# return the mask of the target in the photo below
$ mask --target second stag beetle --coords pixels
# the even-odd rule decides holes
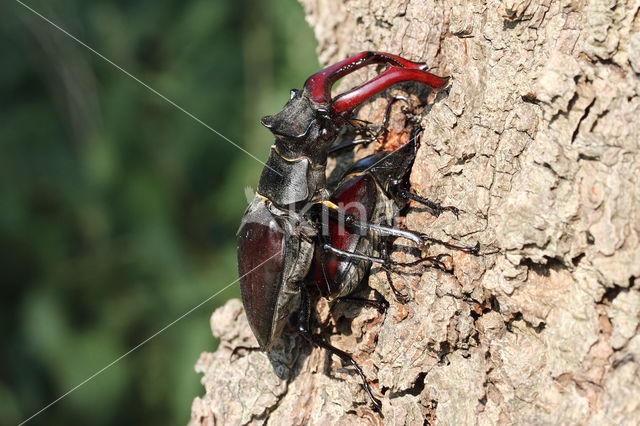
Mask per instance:
[[[326,161],[340,129],[348,123],[354,109],[381,91],[398,82],[411,81],[422,83],[436,90],[443,88],[449,80],[424,71],[425,66],[387,53],[363,52],[321,70],[307,79],[302,90],[292,90],[290,99],[278,114],[262,118],[262,122],[276,137],[261,177],[255,197],[246,210],[238,234],[238,261],[242,299],[249,323],[262,351],[269,351],[290,317],[295,299],[299,294],[298,332],[312,343],[326,349],[352,365],[361,377],[364,387],[376,409],[380,411],[381,403],[374,395],[361,369],[348,353],[332,346],[319,335],[311,332],[311,312],[310,287],[316,286],[321,296],[332,299],[347,296],[354,291],[373,263],[380,264],[386,270],[393,293],[401,303],[405,297],[397,291],[390,280],[389,267],[396,264],[390,261],[387,250],[389,239],[401,237],[414,242],[422,249],[433,242],[470,253],[477,253],[477,248],[461,247],[430,238],[419,233],[393,228],[391,220],[398,209],[412,199],[424,204],[438,212],[445,210],[458,211],[452,207],[441,207],[410,192],[408,188],[408,176],[414,160],[418,144],[419,130],[413,132],[408,143],[396,151],[376,153],[355,163],[333,192],[329,193],[326,182]],[[340,78],[366,65],[385,63],[387,68],[375,78],[331,99],[331,86]],[[423,256],[418,262],[429,261],[436,266],[442,265],[439,256]],[[352,206],[345,209],[338,206]]]

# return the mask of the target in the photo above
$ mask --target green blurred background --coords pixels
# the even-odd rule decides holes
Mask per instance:
[[[255,188],[262,165],[57,30],[13,0],[0,4],[0,117],[0,268],[1,280],[0,421],[1,425],[18,424],[237,278],[234,235],[247,202],[245,187]],[[265,2],[200,0],[131,1],[34,0],[25,2],[128,71],[264,161],[273,138],[259,123],[260,116],[277,112],[287,100],[290,88],[301,86],[306,77],[318,69],[313,36],[304,19],[302,8],[295,0],[270,0]],[[193,367],[201,351],[217,347],[209,329],[209,316],[216,307],[240,293],[236,284],[30,421],[33,425],[186,424],[193,397],[204,393]]]

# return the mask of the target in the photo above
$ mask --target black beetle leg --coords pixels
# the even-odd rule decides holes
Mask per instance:
[[[337,256],[352,260],[363,261],[368,261],[379,264],[386,273],[387,279],[394,296],[398,302],[403,304],[407,301],[408,297],[400,292],[395,286],[391,277],[390,270],[390,266],[413,266],[425,262],[430,262],[441,270],[448,271],[441,259],[450,255],[447,254],[442,254],[435,256],[430,256],[424,257],[415,261],[403,263],[404,262],[394,262],[389,260],[384,250],[385,258],[381,258],[362,254],[345,251],[334,247],[328,244],[323,244],[322,249],[330,252]]]
[[[403,190],[397,190],[396,192],[398,196],[406,199],[410,199],[424,205],[431,210],[434,216],[438,216],[444,211],[451,211],[458,219],[460,211],[457,207],[453,206],[443,206],[439,203],[431,201],[423,197],[417,195],[409,191]]]
[[[348,353],[336,348],[323,340],[321,336],[311,332],[311,306],[307,288],[303,285],[300,286],[301,292],[300,308],[298,330],[301,335],[311,343],[327,350],[332,354],[337,356],[347,363],[351,364],[359,375],[366,391],[376,410],[380,412],[382,407],[381,401],[374,396],[363,372],[359,365],[355,361]]]
[[[344,142],[333,147],[328,150],[329,155],[333,154],[336,152],[359,145],[367,145],[372,142],[376,141],[380,135],[384,131],[382,128],[374,133],[369,126],[365,129],[372,135],[366,138],[358,139],[352,141]]]
[[[395,297],[397,302],[403,304],[408,300],[408,296],[400,292],[395,286],[392,279],[390,268],[386,265],[382,265],[383,270],[384,270],[386,275],[387,281]],[[392,263],[389,261],[390,257],[389,254],[390,250],[391,240],[390,238],[385,238],[381,248],[381,254],[384,259],[387,259],[388,263]]]
[[[354,216],[339,209],[335,208],[328,208],[329,215],[339,221],[342,221],[350,232],[361,233],[367,231],[373,231],[378,233],[383,236],[392,236],[404,238],[414,242],[424,248],[427,243],[436,243],[448,248],[479,256],[480,247],[479,243],[472,247],[462,246],[453,244],[427,236],[416,232],[403,230],[387,226],[374,224],[359,220]]]
[[[371,261],[369,262],[380,264],[385,271],[389,285],[397,301],[404,304],[407,300],[407,296],[403,294],[397,289],[393,283],[389,269],[391,265],[401,265],[401,264],[390,262],[388,259],[386,248],[383,251],[383,258],[374,257],[362,254],[345,251],[334,247],[327,243],[322,244],[322,252],[328,251],[338,256],[349,259],[360,261]],[[323,273],[324,271],[324,264],[323,266]]]
[[[375,263],[381,264],[387,275],[388,281],[396,299],[400,303],[406,302],[407,297],[398,291],[391,279],[390,273],[388,269],[391,265],[402,266],[403,264],[391,262],[386,258],[378,258],[361,254],[344,251],[331,246],[320,233],[318,237],[322,250],[319,250],[320,262],[323,278],[326,283],[328,288],[331,288],[331,282],[328,278],[326,269],[325,252],[331,252],[335,255],[345,258],[358,261],[369,261]],[[374,307],[382,313],[386,313],[386,306],[377,301],[347,297],[343,297],[338,300],[357,301],[363,304],[367,304]],[[419,261],[430,260],[432,259],[422,259]]]
[[[388,283],[395,297],[397,302],[401,304],[405,304],[408,300],[408,296],[400,292],[395,286],[392,279],[391,272],[389,268],[385,266],[382,266],[382,268],[385,272],[387,280]]]
[[[451,268],[449,268],[442,262],[442,258],[451,257],[451,255],[447,253],[444,253],[433,256],[429,256],[423,257],[414,261],[397,264],[406,267],[414,266],[425,262],[429,262],[436,267],[441,270],[447,272],[451,272]]]
[[[367,231],[371,231],[376,232],[382,236],[391,236],[404,238],[417,244],[423,248],[429,243],[436,243],[448,248],[475,255],[480,255],[480,245],[478,241],[474,247],[463,246],[457,245],[430,237],[416,232],[399,229],[383,225],[378,225],[357,219],[356,217],[336,207],[322,203],[317,203],[312,206],[310,213],[318,214],[317,210],[326,208],[330,218],[344,224],[349,232],[365,235]],[[359,258],[363,260],[369,260],[378,263],[385,263],[384,259],[372,258],[367,256],[346,252],[324,244],[332,251],[340,255],[350,255],[355,258]]]
[[[369,261],[375,263],[382,264],[386,264],[389,262],[382,258],[356,253],[345,251],[334,247],[328,244],[325,244],[322,246],[323,250],[328,251],[340,257],[354,260],[365,261]]]
[[[237,346],[232,350],[232,351],[230,357],[230,362],[233,362],[235,357],[237,356],[240,351],[253,352],[263,351],[260,347]]]
[[[369,138],[359,139],[342,143],[333,147],[328,150],[328,154],[330,155],[341,150],[353,147],[357,145],[367,145],[377,139],[378,135],[375,135]]]
[[[453,244],[427,236],[424,234],[420,234],[420,237],[425,241],[432,242],[454,250],[456,250],[475,255],[479,255],[480,245],[478,241],[475,246],[471,247],[465,246],[461,246]]]
[[[447,268],[442,259],[446,257],[450,257],[450,255],[445,253],[434,256],[428,256],[409,262],[396,262],[390,261],[382,267],[385,272],[389,285],[397,301],[402,304],[406,303],[408,297],[400,292],[395,286],[392,279],[390,265],[408,267],[428,262],[439,269],[446,272],[450,272],[450,268]],[[385,259],[389,259],[388,253],[391,251],[391,243],[390,239],[386,239],[385,243],[381,249],[382,255]]]
[[[632,361],[634,358],[633,354],[628,354],[623,357],[623,358],[616,360],[612,363],[612,367],[615,369],[624,364],[627,362]]]
[[[370,137],[342,143],[329,149],[328,154],[331,154],[338,151],[358,145],[367,145],[372,142],[377,141],[380,136],[384,134],[385,139],[388,131],[388,123],[392,106],[398,101],[403,101],[408,102],[407,98],[401,96],[397,96],[390,99],[386,107],[382,123],[375,131],[369,126],[362,127],[371,135]]]
[[[347,296],[345,297],[341,297],[335,300],[337,301],[363,305],[372,307],[376,308],[381,314],[385,314],[389,304],[385,302],[387,301],[374,300],[352,297]]]

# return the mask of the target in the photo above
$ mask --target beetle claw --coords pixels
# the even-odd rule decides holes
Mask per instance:
[[[240,351],[244,351],[251,352],[261,351],[261,347],[259,347],[237,346],[232,350],[232,351],[230,355],[229,362],[232,363],[239,359],[241,357],[239,354]]]

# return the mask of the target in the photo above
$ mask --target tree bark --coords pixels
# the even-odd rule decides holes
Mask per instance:
[[[326,65],[366,49],[385,51],[428,63],[434,73],[453,76],[449,89],[429,98],[420,119],[425,133],[411,176],[412,189],[421,196],[462,209],[459,219],[446,212],[437,217],[414,205],[403,225],[435,237],[470,245],[480,242],[483,252],[498,252],[479,257],[453,252],[454,274],[422,267],[394,274],[394,279],[410,297],[405,305],[395,302],[383,275],[374,267],[368,284],[390,301],[386,315],[371,309],[334,305],[329,316],[326,302],[318,307],[320,320],[333,345],[353,353],[383,403],[383,418],[373,411],[355,371],[321,349],[312,348],[297,336],[286,334],[269,358],[259,352],[245,353],[230,361],[232,347],[256,345],[239,300],[232,300],[213,314],[211,326],[221,343],[216,353],[203,353],[197,364],[207,394],[194,400],[191,424],[267,423],[274,424],[324,423],[453,424],[638,424],[640,417],[640,246],[640,1],[507,0],[503,2],[393,0],[388,2],[320,0],[301,0],[318,40],[320,60]],[[386,102],[382,95],[360,111],[359,117],[377,121]],[[403,85],[414,97],[425,100],[419,88]],[[408,257],[399,247],[394,256],[399,260]],[[346,78],[343,87],[356,81]],[[434,253],[447,252],[434,246]]]

